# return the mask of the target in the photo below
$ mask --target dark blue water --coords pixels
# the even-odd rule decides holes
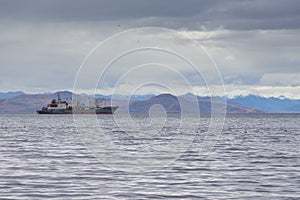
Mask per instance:
[[[292,114],[262,114],[260,115],[228,115],[226,121],[222,136],[211,153],[205,156],[195,149],[201,145],[201,134],[205,134],[209,117],[204,117],[200,120],[204,123],[198,128],[196,138],[190,146],[176,159],[169,163],[152,171],[135,173],[129,171],[111,168],[98,160],[82,142],[74,124],[72,116],[36,115],[0,115],[0,199],[300,199],[300,115]],[[110,131],[113,138],[129,151],[147,141],[154,141],[161,142],[156,137],[162,136],[158,134],[139,141],[137,145],[124,136],[124,131],[111,128],[106,133],[107,135]],[[171,133],[166,137],[171,137],[173,132],[172,127],[173,119],[175,128],[179,119],[171,118],[165,133]],[[101,116],[100,119],[108,123],[113,118]],[[128,131],[135,132],[132,126],[128,123]],[[147,128],[139,136],[147,133]],[[109,155],[115,152],[105,152]],[[160,162],[158,158],[157,162],[158,166]],[[87,132],[91,131],[87,128]]]

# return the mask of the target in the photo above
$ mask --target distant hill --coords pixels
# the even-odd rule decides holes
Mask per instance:
[[[114,95],[114,98],[120,100],[128,100],[126,99],[135,100],[144,100],[152,97],[156,95],[153,94],[150,94],[146,95],[134,95],[130,96],[122,95]],[[95,97],[98,98],[112,98],[112,95],[106,95],[96,94]]]
[[[156,104],[158,104],[162,106],[168,113],[176,113],[180,112],[180,105],[178,99],[174,96],[170,94],[160,94],[162,95],[155,96],[145,100],[136,101],[132,101],[130,104],[129,110],[130,112],[139,113],[144,113],[149,111],[150,107]]]
[[[53,99],[57,99],[57,93],[49,94],[27,94],[23,93],[23,94],[13,97],[4,99],[0,99],[0,113],[33,113],[38,109],[46,105]],[[65,91],[61,91],[63,92],[59,92],[62,99],[67,99],[71,100],[72,94],[71,92]]]
[[[151,106],[155,104],[160,104],[169,113],[176,113],[181,112],[181,107],[179,102],[181,102],[185,105],[184,112],[195,112],[195,108],[193,108],[196,100],[201,113],[211,113],[211,102],[213,101],[217,109],[222,109],[225,101],[224,98],[218,97],[204,97],[196,96],[188,92],[188,94],[176,97],[170,94],[161,94],[156,96],[152,95],[136,95],[131,98],[129,104],[129,111],[135,113],[143,113],[148,112]],[[259,113],[263,112],[270,113],[300,113],[300,100],[295,100],[280,98],[266,98],[253,95],[241,96],[226,99],[227,103],[226,111],[229,113]],[[10,93],[1,93],[0,104],[0,113],[33,113],[38,109],[46,105],[53,99],[57,99],[57,93],[31,94],[26,94],[22,92],[12,92]],[[126,111],[127,103],[125,96],[121,96],[113,101],[114,105],[118,105],[120,106],[117,112],[121,113]],[[66,91],[59,91],[61,99],[71,102],[72,98],[72,92]],[[100,94],[95,97],[102,99],[102,98],[106,99],[107,105],[109,105],[111,96],[105,96]],[[89,95],[83,95],[80,97],[86,97]]]
[[[232,98],[229,98],[228,101],[230,103],[237,103],[241,105],[250,107],[256,109],[261,110],[268,113],[300,113],[300,100],[294,100],[283,98],[277,98],[271,97],[267,98],[253,95],[250,95],[246,96],[240,96]]]
[[[185,110],[182,112],[193,113],[197,111],[194,105],[198,104],[199,111],[202,113],[211,113],[211,109],[212,103],[210,102],[214,102],[214,106],[216,107],[217,112],[222,112],[223,107],[225,102],[221,98],[199,97],[194,98],[190,96],[185,95],[177,97],[170,94],[163,94],[156,96],[152,97],[146,100],[138,101],[131,101],[129,110],[132,112],[139,113],[149,112],[148,111],[152,105],[158,104],[165,108],[167,113],[181,113],[181,108],[180,103],[182,103]],[[227,103],[226,110],[229,113],[261,113],[262,111],[248,107],[240,105],[237,103]],[[196,104],[195,103],[195,99],[197,100]]]
[[[0,99],[3,99],[15,97],[19,95],[25,94],[25,93],[21,91],[18,91],[14,92],[4,92],[6,93],[0,92]]]

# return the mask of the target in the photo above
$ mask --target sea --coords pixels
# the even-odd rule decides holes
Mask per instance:
[[[0,114],[0,199],[64,199],[206,199],[300,199],[300,114],[228,114],[222,123],[217,123],[217,127],[211,127],[211,116],[207,115],[184,117],[175,115],[167,116],[163,119],[140,115],[121,117],[116,115],[86,116],[75,117],[71,115],[6,114]]]

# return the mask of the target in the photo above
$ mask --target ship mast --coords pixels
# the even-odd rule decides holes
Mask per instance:
[[[60,103],[61,99],[59,91],[57,95],[58,95],[58,100]]]
[[[106,100],[107,99],[103,98],[103,107],[106,107]]]

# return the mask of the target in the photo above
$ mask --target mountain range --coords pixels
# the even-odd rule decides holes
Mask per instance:
[[[15,92],[7,92],[3,93],[5,92],[0,92],[0,99],[3,99],[15,97],[26,93],[22,92],[23,91],[17,91]]]
[[[177,113],[181,112],[181,105],[184,105],[184,112],[194,112],[195,108],[194,105],[197,105],[201,113],[210,113],[212,102],[216,109],[224,109],[225,100],[226,98],[226,109],[227,113],[300,113],[300,100],[294,100],[282,98],[273,98],[275,97],[267,98],[253,95],[245,96],[240,96],[232,98],[212,97],[206,97],[196,96],[190,93],[179,96],[174,96],[170,94],[150,95],[137,95],[130,97],[129,106],[125,96],[114,96],[113,104],[120,106],[117,112],[121,113],[126,112],[127,106],[131,113],[143,113],[148,112],[151,107],[156,104],[160,105],[165,109],[167,113]],[[53,99],[57,99],[58,92],[54,93],[34,94],[26,94],[23,92],[19,91],[17,92],[0,93],[0,113],[33,113],[38,109],[46,105]],[[73,93],[68,91],[61,91],[59,92],[61,99],[71,102]],[[108,96],[97,94],[95,98],[105,99],[107,103],[111,102],[111,96]],[[87,95],[81,94],[75,96],[89,96]]]
[[[281,98],[269,97],[269,98],[253,95],[250,95],[246,96],[238,96],[227,100],[228,102],[232,102],[248,106],[255,109],[261,110],[268,113],[300,113],[300,100],[286,99],[288,98],[280,97]]]

